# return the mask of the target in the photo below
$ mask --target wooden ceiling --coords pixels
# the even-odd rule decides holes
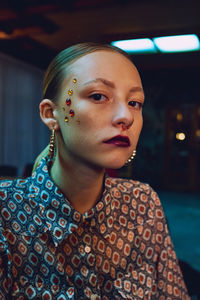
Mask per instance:
[[[160,0],[16,0],[1,0],[0,5],[0,51],[31,63],[44,69],[56,53],[70,45],[80,42],[86,41],[111,42],[112,40],[128,38],[152,37],[164,35],[190,33],[195,33],[200,36],[200,0],[170,0],[166,1]],[[196,66],[200,66],[200,57],[199,53],[193,53],[179,56],[177,61],[176,54],[173,62],[178,63],[179,59],[182,66],[187,65]],[[136,60],[143,62],[143,66],[151,66],[157,64],[162,65],[165,59],[160,55],[139,55]]]

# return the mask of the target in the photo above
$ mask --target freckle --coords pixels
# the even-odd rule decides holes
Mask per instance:
[[[65,109],[66,108],[62,107],[63,111],[65,111]]]
[[[80,121],[78,121],[80,120],[76,121],[80,126]]]

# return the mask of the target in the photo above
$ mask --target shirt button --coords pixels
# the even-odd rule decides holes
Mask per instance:
[[[90,298],[92,300],[100,300],[100,299],[97,294],[92,294]]]
[[[88,253],[91,251],[91,247],[87,246],[85,248],[85,252]]]

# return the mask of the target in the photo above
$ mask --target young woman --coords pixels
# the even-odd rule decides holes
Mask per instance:
[[[51,131],[51,136],[48,156],[42,153],[37,168],[31,177],[24,180],[0,181],[1,228],[0,226],[0,299],[94,299],[158,299],[162,300],[189,299],[176,256],[168,231],[163,211],[158,196],[149,185],[130,180],[109,178],[105,173],[105,168],[119,168],[134,158],[138,140],[142,127],[142,108],[144,100],[144,93],[140,77],[137,70],[126,53],[115,47],[90,43],[73,46],[63,51],[52,61],[44,77],[44,98],[40,105],[41,118]]]

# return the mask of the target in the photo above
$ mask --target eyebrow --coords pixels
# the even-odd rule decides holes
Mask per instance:
[[[88,85],[92,83],[100,82],[107,86],[112,87],[110,88],[115,88],[115,84],[112,82],[106,79],[102,78],[96,78],[96,79],[88,81],[89,82],[84,83],[84,85]]]
[[[89,82],[84,83],[84,85],[88,85],[92,83],[100,82],[107,86],[108,86],[114,89],[115,88],[116,88],[115,84],[112,82],[106,79],[102,78],[96,78],[96,79],[88,81]],[[133,92],[140,92],[144,93],[144,92],[142,88],[138,86],[139,87],[135,86],[137,87],[133,87],[128,91]]]

